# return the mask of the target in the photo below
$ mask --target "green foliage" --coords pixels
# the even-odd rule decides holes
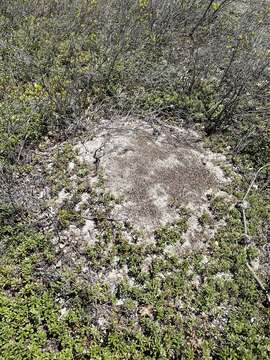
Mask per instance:
[[[188,227],[187,224],[187,219],[188,218],[184,217],[178,221],[174,224],[168,225],[156,230],[155,235],[158,245],[158,246],[163,247],[166,245],[173,244],[180,242],[181,244],[181,234],[185,231],[186,231]]]
[[[236,155],[233,159],[242,170],[257,168],[269,160],[269,128],[265,117],[269,97],[247,66],[259,63],[263,70],[264,52],[252,49],[256,33],[252,33],[266,18],[262,4],[249,17],[259,22],[247,28],[235,11],[222,12],[221,2],[214,2],[204,17],[205,1],[163,1],[109,2],[92,0],[64,1],[41,1],[39,6],[32,0],[3,0],[0,5],[0,101],[0,165],[13,165],[13,178],[27,177],[31,186],[31,170],[36,177],[41,165],[39,155],[31,159],[32,150],[44,151],[45,155],[53,153],[48,161],[51,166],[43,179],[54,200],[63,188],[69,197],[57,210],[51,225],[43,225],[45,204],[38,215],[25,212],[23,208],[7,200],[9,193],[0,199],[0,352],[3,359],[245,359],[269,359],[269,308],[264,306],[264,296],[246,268],[246,259],[257,259],[260,247],[265,244],[265,230],[270,220],[269,197],[254,188],[248,199],[251,205],[247,212],[249,228],[254,244],[247,249],[242,246],[243,225],[240,212],[228,201],[219,196],[212,199],[211,210],[216,220],[225,220],[226,224],[204,248],[180,254],[167,251],[173,247],[182,249],[182,233],[187,230],[188,214],[179,208],[179,221],[158,229],[152,242],[138,241],[140,237],[130,224],[112,221],[112,209],[118,200],[106,191],[101,176],[96,187],[90,189],[88,167],[76,160],[76,153],[71,144],[74,136],[82,133],[86,125],[103,117],[132,112],[147,118],[152,111],[160,119],[198,123],[205,128],[224,131],[217,135],[212,134],[208,143],[222,151],[230,145]],[[72,225],[80,228],[84,223],[82,212],[75,209],[83,192],[91,192],[89,200],[84,206],[90,210],[97,234],[95,242],[74,247],[58,241],[62,231]],[[236,198],[241,198],[249,183],[238,179],[228,187]],[[206,212],[199,220],[204,227],[211,226],[211,220]],[[77,174],[78,181],[76,190],[71,179],[72,174]],[[263,183],[268,173],[264,172],[259,179]],[[258,119],[249,116],[258,109]],[[255,134],[249,127],[256,122]],[[70,162],[74,162],[74,170],[69,169]]]
[[[62,208],[59,212],[58,214],[58,218],[59,224],[61,229],[67,228],[71,223],[74,223],[78,225],[81,225],[85,222],[84,221],[78,213],[74,210]]]
[[[199,219],[200,224],[203,226],[205,226],[213,224],[213,221],[210,215],[208,214],[210,213],[204,212]]]
[[[189,3],[181,1],[169,2],[165,8],[159,0],[153,7],[148,0],[125,3],[119,16],[118,2],[108,3],[96,1],[72,1],[68,7],[62,0],[58,5],[51,1],[38,12],[32,0],[21,3],[17,0],[1,3],[0,30],[3,40],[0,50],[1,61],[0,74],[1,105],[0,110],[0,161],[16,162],[23,159],[27,149],[46,137],[62,140],[81,132],[85,126],[82,120],[87,109],[93,110],[101,104],[103,113],[128,112],[131,108],[145,116],[151,109],[159,116],[168,115],[177,121],[179,117],[187,122],[193,121],[203,123],[206,129],[216,130],[229,122],[234,133],[235,127],[231,119],[239,105],[245,115],[249,106],[245,100],[245,94],[236,96],[239,81],[247,82],[247,88],[253,85],[256,95],[261,86],[257,80],[250,85],[246,77],[238,79],[233,77],[242,75],[235,69],[227,68],[228,64],[235,65],[247,57],[246,51],[253,55],[246,62],[264,61],[264,54],[253,50],[254,26],[248,32],[238,16],[229,16],[221,2],[214,2],[203,18],[205,6],[203,1]],[[256,137],[249,148],[253,158],[260,152],[262,161],[267,155],[267,131],[264,139]],[[253,20],[263,26],[265,7],[255,7]],[[188,34],[197,22],[194,38],[194,48],[191,52]],[[230,64],[234,44],[233,39],[238,39],[237,58]],[[260,108],[265,107],[265,102],[255,95],[251,103]],[[207,53],[220,54],[220,56],[197,56],[202,49]],[[210,25],[215,18],[216,31],[212,32]],[[223,73],[228,76],[220,83]],[[168,20],[170,27],[164,25]],[[122,18],[128,19],[123,23]],[[243,123],[238,119],[237,124]]]
[[[0,104],[0,134],[1,138],[0,153],[0,161],[8,161],[14,162],[21,153],[21,149],[29,143],[37,143],[43,133],[42,120],[42,115],[33,108],[32,100],[28,99],[27,96],[24,100],[24,92],[15,91],[10,93],[8,97]]]
[[[148,90],[142,100],[142,104],[147,108],[156,109],[165,112],[178,114],[179,112],[186,121],[207,122],[210,115],[212,120],[222,111],[223,107],[219,104],[214,83],[201,82],[191,94],[186,94],[182,92],[177,92],[172,89],[164,89],[149,91]]]

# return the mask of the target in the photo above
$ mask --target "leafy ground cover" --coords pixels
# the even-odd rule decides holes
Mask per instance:
[[[203,2],[148,2],[58,1],[2,1],[0,7],[0,94],[1,98],[0,111],[0,252],[0,339],[1,359],[269,359],[269,309],[265,295],[247,269],[246,260],[266,262],[270,215],[268,169],[261,173],[248,199],[250,205],[247,214],[251,240],[249,247],[243,243],[243,225],[241,214],[235,205],[243,196],[256,170],[269,161],[268,87],[269,69],[266,62],[267,44],[258,25],[266,29],[269,13],[268,5],[252,3],[249,11],[243,16],[231,8],[230,2],[210,2],[208,9]],[[72,145],[76,137],[83,136],[99,118],[132,113],[145,118],[153,117],[185,126],[194,125],[204,131],[205,141],[214,149],[224,152],[238,171],[238,175],[225,169],[234,179],[225,191],[234,196],[230,200],[220,197],[211,199],[211,208],[214,220],[223,219],[226,223],[204,249],[178,257],[165,252],[166,246],[180,242],[189,214],[182,212],[178,223],[158,230],[153,244],[143,245],[137,240],[139,236],[130,225],[111,221],[110,215],[116,199],[105,190],[102,177],[94,190],[89,186],[87,167],[77,161]],[[82,211],[74,211],[81,194],[92,190],[89,206],[99,234],[96,244],[80,249],[69,244],[67,253],[54,241],[70,224],[81,228],[86,220]],[[46,186],[52,199],[64,188],[69,190],[70,196],[57,210],[44,220],[42,216],[50,207],[49,198],[39,199],[37,194]],[[71,160],[80,176],[75,190],[67,169]],[[264,282],[270,281],[266,266],[259,269]],[[124,275],[116,282],[108,281],[108,276],[116,272]],[[205,227],[210,225],[205,215],[200,221]],[[84,273],[85,264],[91,268],[90,275]]]

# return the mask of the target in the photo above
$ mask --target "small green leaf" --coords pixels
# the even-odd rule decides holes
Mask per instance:
[[[220,8],[220,4],[216,2],[215,1],[212,5],[212,9],[215,11],[216,11]]]

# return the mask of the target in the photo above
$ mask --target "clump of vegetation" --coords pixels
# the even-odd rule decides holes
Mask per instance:
[[[212,219],[210,214],[208,212],[204,212],[200,217],[199,219],[199,223],[203,226],[211,226],[213,223],[213,219]]]
[[[176,2],[144,2],[108,3],[104,1],[71,1],[69,5],[65,1],[45,3],[37,8],[32,0],[23,1],[1,1],[1,13],[0,30],[3,35],[0,52],[1,60],[1,140],[1,158],[12,162],[24,157],[24,149],[47,136],[60,140],[84,129],[85,125],[83,121],[86,108],[90,117],[96,117],[95,108],[99,107],[99,114],[117,111],[129,112],[131,106],[143,114],[153,110],[157,116],[169,116],[202,122],[208,135],[225,128],[235,131],[235,124],[244,137],[238,150],[251,152],[255,151],[257,141],[264,141],[256,136],[260,130],[267,138],[267,124],[264,118],[264,110],[267,106],[268,62],[268,42],[265,38],[268,14],[267,5],[260,5],[255,1],[246,12],[241,1],[232,4],[229,0],[218,2],[209,1],[208,6],[204,1]],[[256,119],[258,125],[254,132],[253,124]],[[264,147],[267,153],[267,141]]]
[[[179,1],[134,1],[74,0],[66,1],[2,0],[0,6],[0,237],[0,352],[4,359],[263,359],[269,359],[269,308],[265,303],[265,296],[246,267],[246,259],[257,259],[269,236],[269,167],[259,174],[248,200],[247,217],[252,244],[243,247],[243,218],[234,203],[219,197],[213,198],[211,204],[212,217],[226,220],[226,226],[220,229],[206,247],[180,257],[164,251],[167,245],[182,243],[181,235],[187,228],[188,213],[180,209],[180,221],[157,230],[153,243],[140,243],[138,234],[130,224],[115,221],[112,212],[116,199],[105,190],[101,176],[96,188],[90,188],[88,167],[78,162],[71,141],[90,129],[92,122],[118,114],[133,113],[147,119],[151,116],[186,126],[196,126],[202,130],[211,146],[227,154],[241,175],[228,186],[235,199],[241,200],[256,170],[269,161],[269,43],[268,39],[269,7],[267,2],[253,1],[247,5],[241,1]],[[83,244],[63,241],[62,233],[71,226],[81,229],[90,218],[98,235],[93,243]],[[50,199],[55,200],[63,188],[70,194],[69,198],[53,213],[41,193],[47,187]],[[75,208],[84,192],[90,192],[90,198],[78,212]],[[203,226],[211,225],[212,220],[206,212],[199,220]],[[89,209],[89,219],[82,216],[85,209]],[[76,193],[72,177],[76,173]],[[70,161],[74,163],[73,174],[69,167]]]
[[[155,236],[157,243],[158,247],[163,247],[166,245],[181,243],[182,241],[181,235],[188,229],[188,222],[187,224],[188,216],[188,212],[184,212],[180,218],[179,220],[172,224],[169,224],[160,228],[155,231]]]

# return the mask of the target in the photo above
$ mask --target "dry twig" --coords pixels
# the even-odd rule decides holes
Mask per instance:
[[[247,202],[247,199],[250,192],[260,172],[268,167],[270,167],[270,163],[268,163],[260,168],[256,173],[251,182],[242,200],[239,205],[239,207],[241,210],[244,229],[244,236],[245,240],[249,240],[248,223],[246,215],[246,210],[249,206]],[[256,281],[259,286],[264,292],[266,296],[268,302],[270,305],[270,295],[267,289],[262,281],[256,273],[249,261],[247,259],[246,265],[251,274]],[[247,241],[246,245],[246,249],[248,248],[249,244]]]

